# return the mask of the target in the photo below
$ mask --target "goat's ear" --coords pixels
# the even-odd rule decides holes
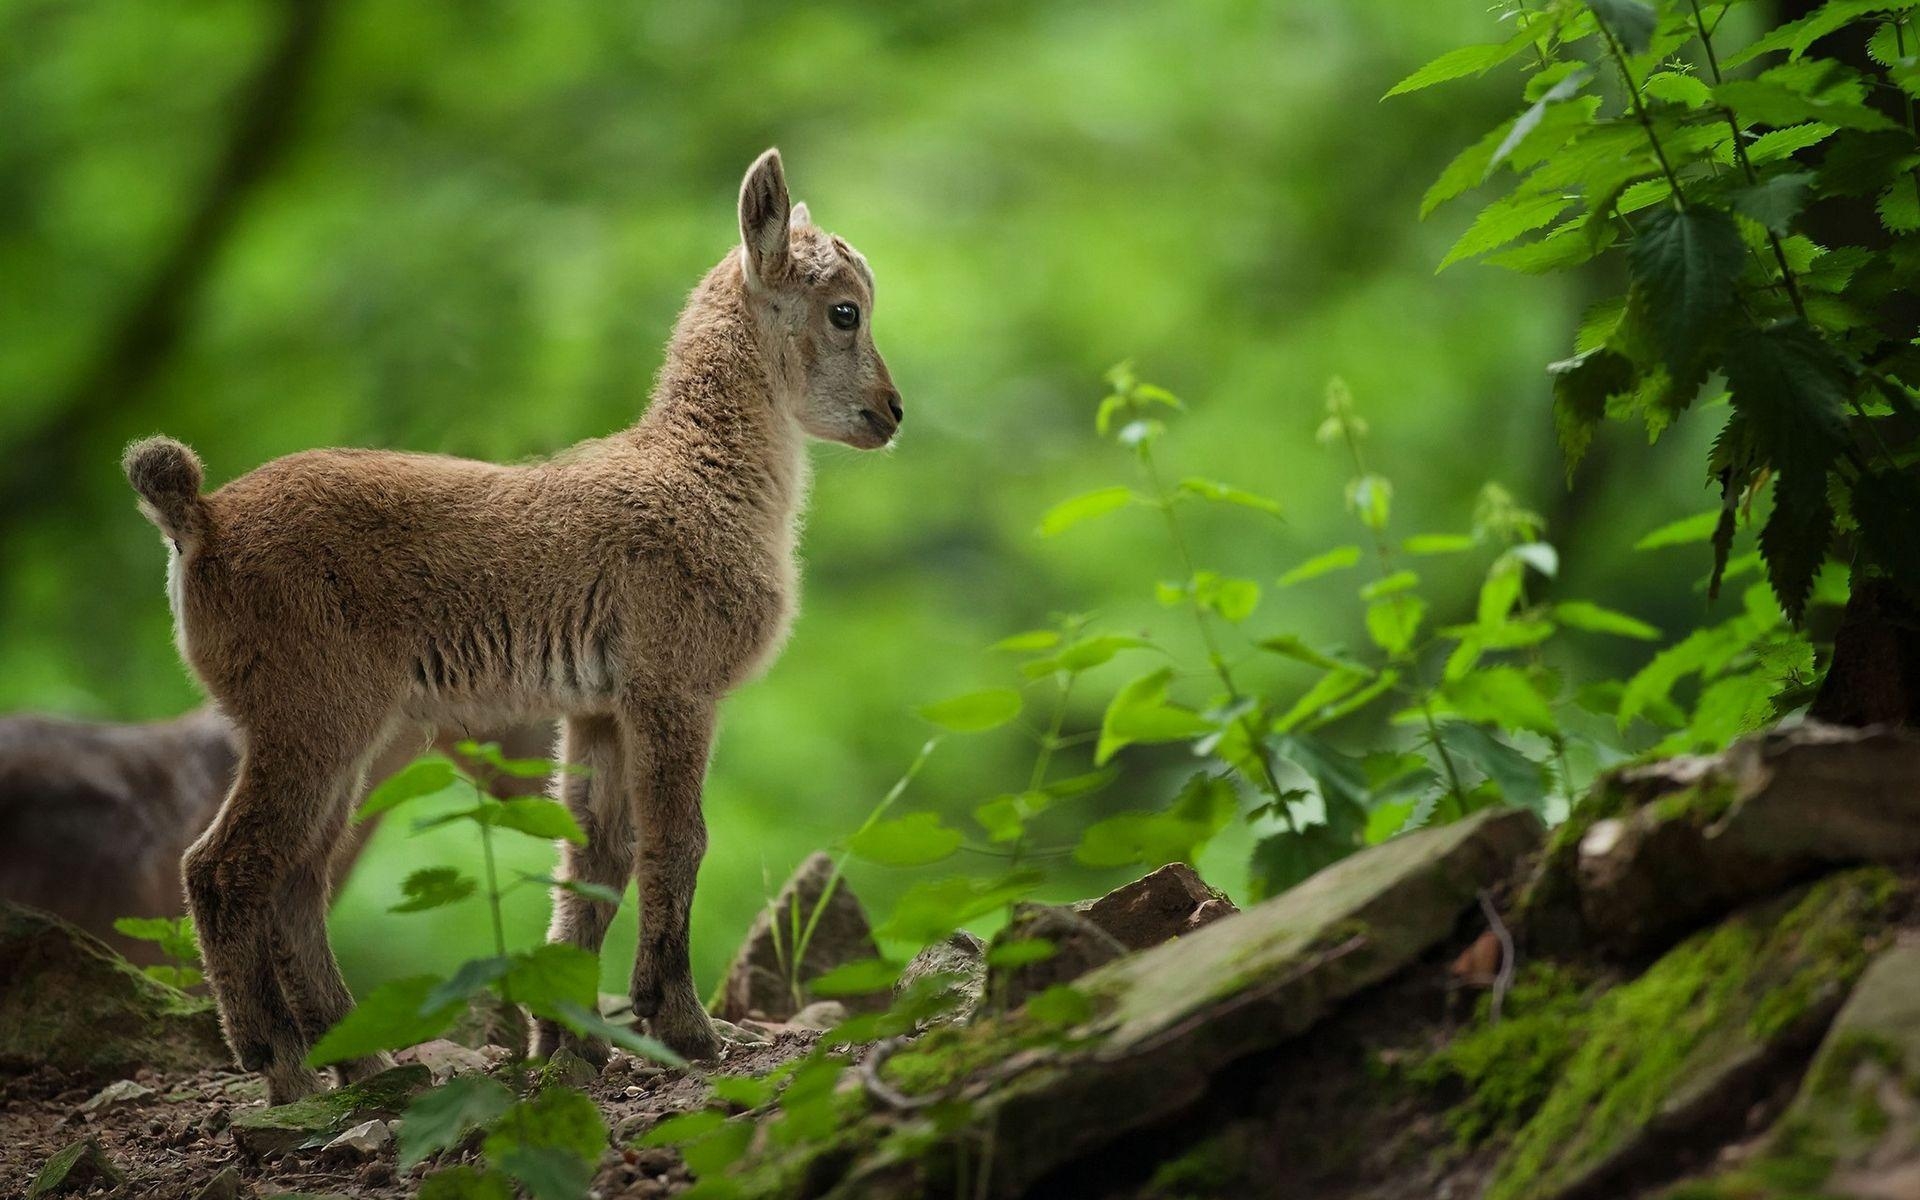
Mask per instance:
[[[778,149],[769,149],[756,160],[744,178],[739,201],[739,216],[749,272],[758,280],[777,279],[785,270],[789,260],[790,200]]]
[[[804,228],[812,225],[812,220],[807,204],[803,201],[794,204],[791,215],[790,224],[791,228]]]

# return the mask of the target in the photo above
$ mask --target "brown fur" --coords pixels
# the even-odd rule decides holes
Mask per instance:
[[[154,438],[130,448],[125,462],[147,510],[175,546],[169,586],[184,656],[245,735],[239,778],[217,821],[184,858],[186,885],[230,1041],[245,1068],[264,1071],[274,1100],[300,1095],[318,1083],[301,1061],[310,1043],[351,1005],[325,941],[320,875],[371,754],[399,726],[564,717],[563,760],[594,768],[560,790],[594,841],[563,857],[569,875],[618,888],[637,861],[643,930],[631,985],[634,1007],[665,1043],[690,1056],[713,1056],[719,1041],[695,994],[688,963],[687,919],[706,836],[700,795],[719,698],[764,668],[782,643],[797,600],[796,528],[807,485],[805,433],[871,449],[888,443],[899,421],[898,397],[871,339],[872,274],[851,247],[791,216],[780,158],[770,150],[748,171],[739,199],[742,244],[701,282],[679,320],[650,406],[636,426],[534,466],[509,467],[437,456],[356,450],[313,450],[269,463],[202,498],[189,492],[198,464],[179,443]],[[611,913],[605,906],[559,890],[551,936],[597,951]],[[834,328],[832,306],[853,303],[860,311],[856,330]],[[551,1050],[559,1033],[542,1028],[535,1050]],[[348,1065],[348,1079],[381,1065],[372,1060]]]

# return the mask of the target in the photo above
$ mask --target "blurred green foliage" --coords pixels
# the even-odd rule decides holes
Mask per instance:
[[[124,719],[168,715],[198,702],[168,636],[161,550],[116,467],[125,440],[161,429],[196,446],[216,484],[275,456],[323,443],[386,446],[516,460],[610,431],[638,414],[681,297],[732,241],[738,175],[761,148],[781,145],[798,199],[869,255],[880,281],[874,331],[906,398],[906,438],[886,456],[822,448],[805,543],[807,605],[782,661],[728,705],[707,795],[713,841],[693,919],[696,969],[707,986],[770,891],[806,852],[849,833],[927,736],[915,706],[1007,680],[985,645],[1067,609],[1181,644],[1192,630],[1139,583],[1175,567],[1149,518],[1122,514],[1044,542],[1034,531],[1050,503],[1112,480],[1118,464],[1089,426],[1103,368],[1127,356],[1192,404],[1170,472],[1226,478],[1280,499],[1287,524],[1195,518],[1196,556],[1235,575],[1266,580],[1346,534],[1345,465],[1313,444],[1326,378],[1345,375],[1374,423],[1373,449],[1405,531],[1462,529],[1483,483],[1494,478],[1545,515],[1568,592],[1682,631],[1705,615],[1691,552],[1628,556],[1642,531],[1713,504],[1696,471],[1708,430],[1685,424],[1627,471],[1591,471],[1564,487],[1541,364],[1558,356],[1586,299],[1577,280],[1523,280],[1477,267],[1433,274],[1463,222],[1416,220],[1420,195],[1454,151],[1504,116],[1519,74],[1498,71],[1437,98],[1377,99],[1415,64],[1485,35],[1483,6],[1315,1],[791,6],[764,3],[468,3],[4,0],[0,19],[0,447],[10,452],[0,540],[0,705]],[[470,837],[380,830],[335,911],[335,940],[356,987],[458,963],[486,936],[484,909],[462,904],[404,920],[386,916],[413,866],[471,860]],[[1012,729],[953,744],[916,781],[916,806],[965,814],[1023,772],[1032,750]],[[107,360],[161,268],[183,258],[192,277],[164,309],[162,352],[136,371]],[[1359,610],[1291,590],[1267,601],[1284,626],[1329,642],[1365,640]],[[1159,805],[1185,774],[1181,752],[1133,759],[1095,813]],[[219,208],[234,130],[279,104],[287,115],[268,162]],[[315,12],[309,70],[262,73],[294,12]],[[1244,886],[1248,843],[1230,830],[1202,866],[1229,890]],[[539,938],[546,901],[529,888],[507,908],[513,945]],[[621,988],[634,933],[630,904],[610,941],[602,982]],[[855,863],[850,883],[881,908],[905,879]],[[1470,605],[1478,574],[1429,577],[1437,602]],[[1113,882],[1113,873],[1066,869],[1058,888],[1085,893]],[[1646,650],[1601,642],[1608,674],[1637,668]],[[552,855],[536,846],[504,867],[546,872]],[[220,219],[203,246],[182,235],[210,211]],[[1071,724],[1097,726],[1105,682]],[[1589,460],[1625,435],[1601,430]]]

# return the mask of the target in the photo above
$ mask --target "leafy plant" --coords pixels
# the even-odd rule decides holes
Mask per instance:
[[[1422,214],[1497,178],[1507,191],[1482,209],[1441,265],[1478,257],[1527,274],[1576,269],[1612,255],[1625,264],[1626,292],[1595,306],[1579,330],[1572,356],[1552,366],[1555,419],[1571,472],[1604,418],[1638,421],[1654,439],[1696,404],[1724,413],[1706,468],[1722,499],[1711,528],[1710,596],[1730,573],[1736,534],[1757,527],[1757,556],[1782,613],[1798,626],[1815,600],[1844,602],[1846,588],[1815,588],[1830,559],[1846,565],[1855,589],[1882,579],[1909,590],[1920,580],[1920,493],[1914,471],[1916,349],[1909,295],[1920,274],[1920,152],[1913,99],[1920,91],[1920,44],[1911,0],[1835,0],[1730,52],[1720,26],[1736,4],[1680,0],[1555,0],[1502,6],[1513,31],[1503,42],[1456,51],[1412,74],[1390,96],[1523,61],[1526,108],[1459,154],[1425,196]],[[1865,37],[1869,63],[1859,67],[1812,51],[1837,35]],[[1798,661],[1778,679],[1804,702],[1812,665]],[[1729,685],[1718,699],[1730,710],[1752,704]]]
[[[176,917],[122,917],[114,921],[113,928],[122,935],[138,940],[155,943],[169,962],[145,966],[143,970],[148,976],[181,989],[194,987],[203,981],[196,936],[191,915]]]
[[[471,770],[449,759],[426,756],[375,787],[356,813],[361,821],[431,797],[470,796],[472,802],[415,820],[415,831],[463,822],[477,831],[484,871],[480,881],[446,865],[420,868],[403,881],[395,912],[420,912],[483,895],[490,911],[494,954],[466,962],[448,977],[418,974],[377,987],[315,1045],[307,1061],[320,1066],[401,1048],[445,1034],[474,1001],[486,999],[558,1023],[575,1032],[672,1066],[686,1065],[673,1051],[651,1038],[604,1020],[597,1009],[598,960],[581,948],[555,943],[515,952],[506,946],[501,901],[511,889],[529,885],[556,886],[617,904],[620,896],[595,885],[528,875],[503,886],[496,867],[493,838],[502,831],[584,845],[586,837],[563,804],[544,798],[495,799]],[[540,1200],[580,1200],[607,1139],[606,1127],[593,1100],[573,1089],[553,1085],[520,1097],[507,1085],[486,1076],[465,1076],[427,1092],[410,1104],[399,1136],[400,1162],[406,1168],[460,1144],[475,1130],[484,1131],[484,1168],[457,1167],[429,1177],[421,1195],[432,1197],[507,1197],[516,1185]],[[546,760],[505,758],[497,745],[466,742],[456,748],[465,759],[499,775],[528,778],[548,777],[557,767]]]

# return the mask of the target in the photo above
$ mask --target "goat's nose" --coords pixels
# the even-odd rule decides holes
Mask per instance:
[[[903,421],[904,414],[900,399],[899,393],[895,391],[889,393],[887,397],[887,406],[897,424]]]

